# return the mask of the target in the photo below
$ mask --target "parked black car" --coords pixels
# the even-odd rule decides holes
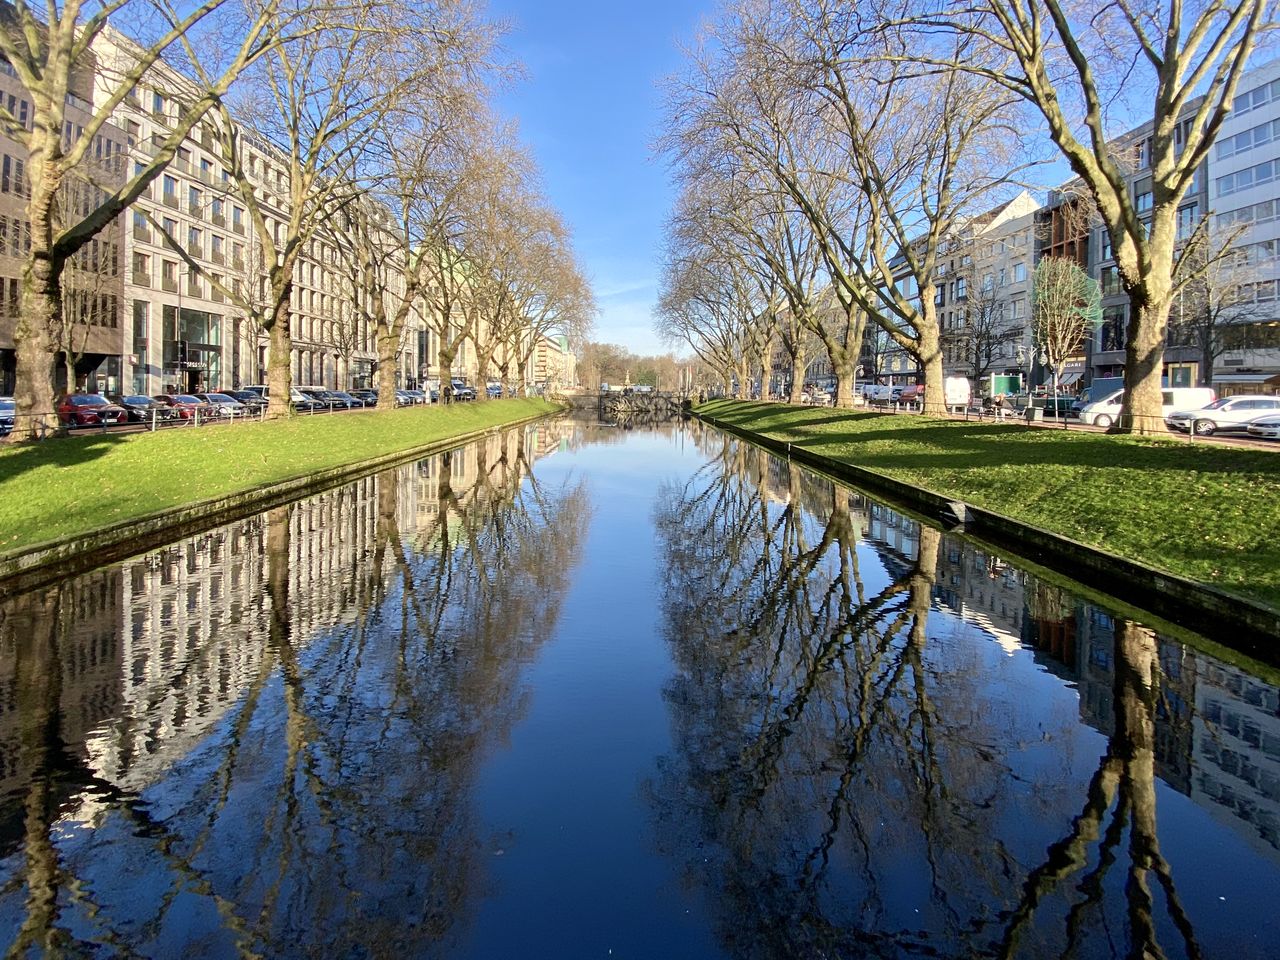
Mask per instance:
[[[267,405],[267,401],[264,394],[250,389],[240,389],[238,390],[227,390],[222,392],[232,397],[251,409],[251,411],[256,412]]]
[[[112,398],[113,402],[125,409],[128,415],[128,421],[135,423],[152,423],[154,413],[154,419],[159,422],[164,422],[178,418],[177,414],[173,407],[145,395],[123,395]]]
[[[355,389],[347,392],[352,396],[359,400],[367,407],[373,407],[377,405],[378,395],[377,390],[367,389]]]

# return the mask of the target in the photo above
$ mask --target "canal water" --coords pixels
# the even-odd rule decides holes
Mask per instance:
[[[0,603],[0,929],[9,955],[529,958],[1132,957],[1278,957],[1280,948],[1280,699],[1273,672],[1203,643],[1186,644],[1024,572],[1019,565],[697,423],[632,430],[568,420],[522,427]]]

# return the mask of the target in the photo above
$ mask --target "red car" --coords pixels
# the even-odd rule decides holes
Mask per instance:
[[[57,413],[61,422],[70,427],[82,427],[128,423],[128,413],[124,408],[110,402],[103,396],[96,394],[70,394],[62,397],[57,406]]]
[[[170,407],[174,413],[174,419],[192,420],[198,411],[202,419],[213,415],[212,406],[192,395],[186,394],[156,394],[153,399]]]

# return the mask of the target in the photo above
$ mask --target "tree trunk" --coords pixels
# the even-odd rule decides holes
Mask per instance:
[[[282,292],[277,296],[269,324],[269,334],[270,340],[267,377],[268,401],[266,415],[267,419],[278,419],[291,416],[293,412],[291,400],[291,370],[292,352],[290,298],[292,282],[287,281]]]
[[[1167,432],[1163,417],[1162,385],[1165,339],[1169,308],[1168,285],[1149,278],[1144,288],[1131,292],[1125,367],[1125,389],[1119,418],[1110,432],[1131,434],[1162,435]],[[1164,296],[1153,295],[1152,285],[1165,287]]]
[[[920,330],[918,332],[918,349],[916,357],[921,366],[924,383],[924,394],[920,411],[926,415],[941,416],[946,414],[943,361],[940,330],[936,313],[931,300],[924,311]]]
[[[747,360],[744,358],[738,364],[736,370],[736,374],[738,382],[738,399],[745,400],[750,398],[749,367]]]
[[[455,355],[454,350],[441,346],[438,352],[438,362],[440,377],[439,402],[443,404],[450,404],[453,399],[453,392],[451,370],[451,365]]]
[[[62,304],[61,287],[62,264],[47,257],[35,256],[23,267],[20,306],[14,334],[16,350],[15,425],[6,441],[13,443],[36,439],[61,430],[55,409],[54,389],[57,352],[52,333],[59,319]]]
[[[853,396],[853,389],[855,376],[853,364],[846,362],[839,365],[836,369],[836,391],[834,404],[837,408],[850,409],[854,407]]]
[[[803,383],[806,366],[804,347],[797,345],[790,355],[791,381],[788,403],[793,404],[802,404]]]
[[[377,408],[383,411],[396,408],[396,376],[397,354],[399,346],[399,335],[391,330],[384,318],[376,323],[376,339],[378,351],[378,399]]]

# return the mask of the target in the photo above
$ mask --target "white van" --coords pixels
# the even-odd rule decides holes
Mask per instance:
[[[1216,395],[1212,389],[1201,387],[1168,387],[1162,389],[1162,416],[1167,417],[1176,410],[1198,409],[1212,402]],[[1104,427],[1110,427],[1119,417],[1124,389],[1119,389],[1112,392],[1098,400],[1085,405],[1080,412],[1081,423]]]
[[[948,409],[961,408],[967,408],[971,400],[972,392],[970,381],[966,377],[960,376],[949,376],[944,379],[944,389],[945,405]]]

